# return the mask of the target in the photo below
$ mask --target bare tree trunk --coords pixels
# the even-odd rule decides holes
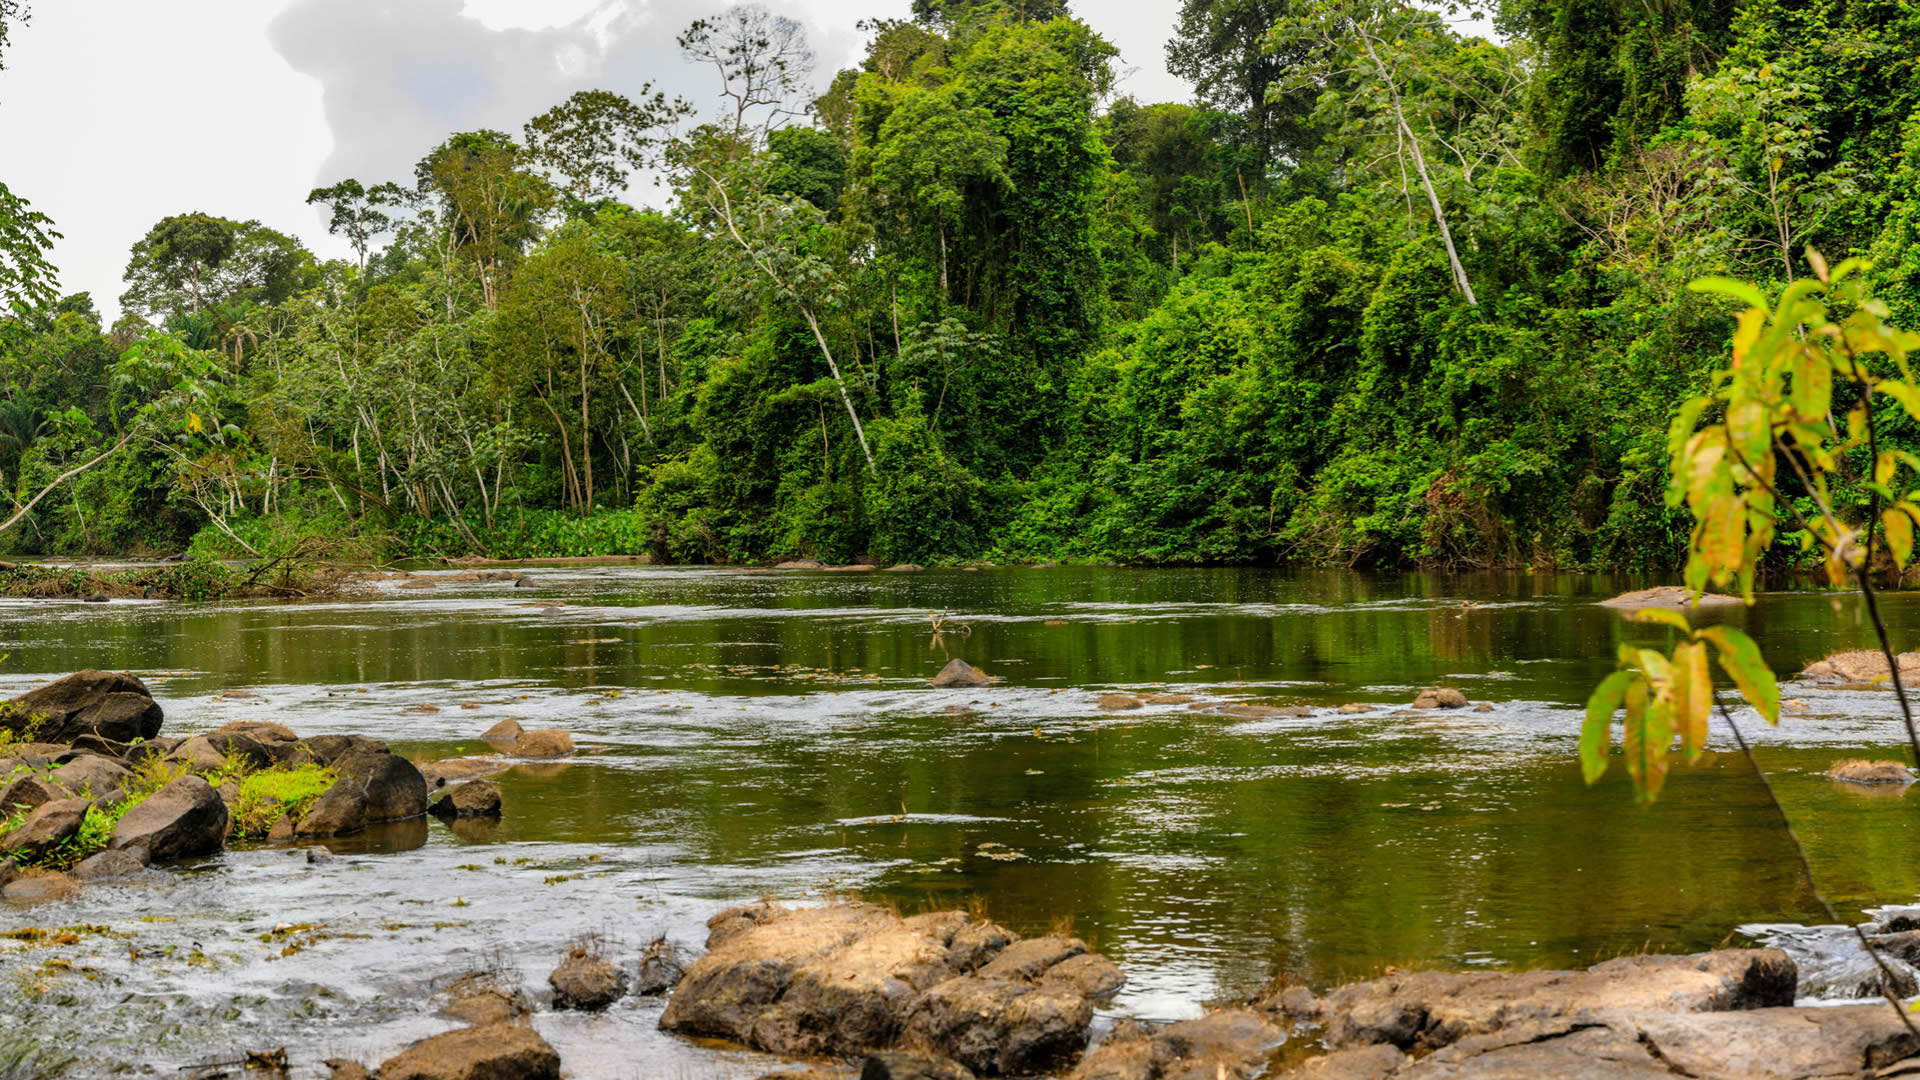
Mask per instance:
[[[1375,50],[1370,34],[1363,29],[1359,35],[1369,57],[1388,89],[1390,100],[1398,127],[1408,143],[1417,173],[1427,196],[1449,260],[1456,284],[1469,304],[1477,307],[1477,299],[1457,252],[1445,214],[1429,174],[1419,142],[1407,122],[1397,84]]]
[[[26,516],[38,502],[67,480],[98,465],[127,445],[133,436],[128,435],[123,437],[116,444],[92,460],[68,470],[55,478],[11,517],[0,525],[0,532],[4,532]]]

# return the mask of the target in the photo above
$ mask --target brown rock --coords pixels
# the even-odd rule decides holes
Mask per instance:
[[[1228,1010],[1173,1024],[1158,1032],[1138,1031],[1120,1032],[1098,1051],[1085,1059],[1072,1075],[1072,1080],[1169,1080],[1192,1077],[1196,1080],[1246,1080],[1264,1069],[1269,1051],[1286,1039],[1285,1032],[1257,1014],[1247,1010]]]
[[[383,740],[359,735],[322,735],[303,740],[306,747],[321,764],[330,766],[351,753],[362,752],[388,752],[388,746]]]
[[[132,776],[131,771],[114,760],[93,754],[87,754],[73,759],[53,771],[51,777],[66,789],[91,799],[108,802],[116,801]]]
[[[329,1080],[374,1080],[373,1075],[362,1065],[343,1059],[328,1059],[323,1063],[329,1070]]]
[[[1125,977],[1117,967],[1103,956],[1091,953],[1085,953],[1064,960],[1046,970],[1038,979],[1038,984],[1044,988],[1066,990],[1095,1001],[1105,1000],[1116,994],[1126,982]]]
[[[462,1029],[421,1040],[382,1064],[378,1072],[379,1080],[560,1080],[560,1055],[530,1027],[516,1024],[498,1024],[485,1027]]]
[[[1099,696],[1097,704],[1098,708],[1103,711],[1121,711],[1139,709],[1146,703],[1142,698],[1130,694],[1118,693],[1108,693]]]
[[[949,1060],[896,1051],[882,1051],[868,1056],[862,1063],[859,1080],[974,1080],[974,1074],[963,1066]]]
[[[1184,705],[1190,703],[1195,699],[1190,695],[1175,693],[1157,693],[1144,695],[1143,700],[1146,704],[1166,706],[1171,705]]]
[[[319,796],[294,826],[294,835],[298,837],[329,837],[353,833],[363,830],[367,824],[367,804],[364,791],[356,784],[337,782]]]
[[[77,798],[51,801],[44,803],[32,810],[20,824],[0,839],[0,853],[27,862],[39,862],[78,833],[91,807],[90,800]]]
[[[498,787],[487,781],[481,780],[458,785],[433,804],[429,811],[433,816],[444,819],[485,817],[494,818],[501,816],[501,796]]]
[[[796,1056],[823,1056],[883,1048],[894,1043],[907,1010],[923,991],[953,974],[945,946],[902,925],[857,939],[797,967],[777,1003],[759,1013],[752,1024],[750,1044],[771,1052]]]
[[[345,784],[358,785],[366,801],[366,824],[374,824],[406,820],[423,816],[428,808],[427,784],[419,770],[409,761],[388,751],[354,750],[334,763],[333,767],[339,777],[335,787]]]
[[[88,669],[66,677],[0,705],[0,729],[19,733],[31,730],[37,739],[66,745],[87,734],[123,743],[156,737],[165,716],[142,681],[129,674]]]
[[[1679,609],[1685,608],[1694,603],[1695,594],[1680,586],[1665,586],[1627,592],[1601,602],[1599,605],[1626,609],[1652,607]],[[1740,598],[1717,594],[1704,593],[1696,595],[1699,607],[1720,607],[1745,603]]]
[[[144,860],[135,851],[119,850],[106,850],[87,858],[74,867],[69,873],[76,881],[89,882],[116,879],[139,875],[147,868]]]
[[[1891,688],[1891,672],[1883,652],[1871,650],[1854,650],[1834,653],[1811,665],[1806,669],[1805,674],[1821,682],[1861,685],[1876,685]],[[1897,655],[1902,683],[1910,686],[1920,679],[1920,652],[1908,652]]]
[[[916,564],[906,563],[892,566],[886,568],[887,572],[905,573],[906,572],[919,572],[924,570],[923,566]]]
[[[1453,709],[1465,707],[1470,703],[1463,693],[1452,687],[1439,687],[1426,689],[1419,694],[1411,707],[1417,709]]]
[[[1384,1080],[1397,1074],[1409,1061],[1406,1055],[1391,1045],[1376,1045],[1338,1050],[1321,1057],[1309,1059],[1295,1068],[1282,1073],[1282,1077],[1309,1080]]]
[[[231,758],[249,769],[263,769],[271,766],[275,760],[258,741],[247,735],[235,733],[192,736],[167,755],[167,760],[184,763],[190,771],[202,774],[211,774],[225,767]]]
[[[73,794],[57,783],[42,775],[28,775],[0,786],[0,818],[9,817],[23,809],[30,810],[49,802],[73,798]]]
[[[154,862],[214,854],[223,848],[229,825],[229,812],[212,787],[199,777],[188,775],[172,781],[125,814],[117,824],[107,846],[114,849],[142,848]]]
[[[563,757],[574,753],[575,747],[570,733],[556,728],[523,732],[514,740],[512,752],[515,756],[526,758],[547,759]]]
[[[931,685],[936,688],[968,688],[990,685],[994,680],[984,672],[961,659],[955,657],[931,681]]]
[[[971,973],[990,961],[1016,939],[1016,935],[994,923],[981,920],[971,922],[955,931],[950,943],[950,949],[955,968],[962,973]]]
[[[509,718],[499,721],[485,732],[482,737],[489,740],[512,740],[518,737],[523,731],[522,725],[515,719]]]
[[[553,990],[553,1007],[562,1010],[601,1011],[626,994],[627,977],[609,962],[585,949],[575,948],[549,976],[549,983]]]
[[[1023,981],[966,976],[939,983],[919,997],[907,1019],[903,1039],[904,1048],[946,1056],[979,1073],[998,1075],[1046,1071],[1070,1062],[1084,1047],[1093,1012],[1088,1000],[1075,994],[1038,988]]]
[[[773,567],[777,570],[816,570],[827,569],[826,564],[812,559],[799,559],[782,562]]]
[[[680,982],[685,972],[685,962],[672,944],[663,936],[650,943],[640,961],[634,991],[639,996],[656,996],[664,994],[671,990]]]
[[[512,763],[504,758],[487,756],[446,759],[416,763],[430,789],[437,789],[453,783],[499,774],[512,768]]]
[[[76,895],[82,887],[66,874],[44,870],[33,870],[16,878],[0,889],[0,895],[7,900],[24,903],[31,903],[64,900]]]
[[[1337,711],[1339,714],[1354,715],[1369,713],[1375,711],[1375,706],[1359,703],[1348,703],[1340,706]]]
[[[1085,943],[1078,939],[1055,935],[1012,942],[989,962],[978,969],[976,974],[985,979],[1014,979],[1028,981],[1036,979],[1061,962],[1087,953]]]

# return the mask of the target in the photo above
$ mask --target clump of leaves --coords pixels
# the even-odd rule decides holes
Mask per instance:
[[[240,782],[240,791],[233,810],[231,833],[236,839],[258,839],[267,836],[273,825],[283,814],[296,820],[339,778],[333,770],[315,763],[296,766],[278,766],[246,775]]]

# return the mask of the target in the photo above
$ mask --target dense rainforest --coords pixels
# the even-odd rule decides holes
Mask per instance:
[[[1088,559],[1140,562],[1673,568],[1685,555],[1687,517],[1667,504],[1666,430],[1676,408],[1725,365],[1732,304],[1685,287],[1706,273],[1779,284],[1808,272],[1804,251],[1867,256],[1896,321],[1920,324],[1920,10],[1885,0],[1504,0],[1492,16],[1501,42],[1460,34],[1459,15],[1392,0],[1184,0],[1167,59],[1197,90],[1192,103],[1142,103],[1119,93],[1117,51],[1057,0],[916,0],[910,20],[871,20],[860,66],[817,79],[801,26],[752,6],[720,12],[685,29],[679,47],[712,74],[713,101],[583,91],[513,131],[450,132],[407,176],[343,178],[308,195],[355,256],[325,261],[279,231],[193,207],[159,221],[130,251],[119,320],[107,326],[88,294],[61,295],[46,257],[54,224],[0,186],[0,554],[274,555],[294,549],[381,557],[638,553],[670,561]],[[647,209],[628,188],[636,176],[663,178],[669,194]]]

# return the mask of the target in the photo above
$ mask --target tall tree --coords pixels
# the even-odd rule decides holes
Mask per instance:
[[[692,114],[694,108],[684,99],[653,91],[651,82],[642,87],[638,101],[608,90],[580,91],[528,123],[523,128],[529,161],[556,178],[558,187],[576,204],[588,204],[626,191],[630,174],[660,165],[664,139],[674,123]]]
[[[237,231],[236,223],[197,211],[163,218],[133,248],[124,279],[130,287],[120,300],[123,306],[156,314],[171,309],[170,295],[183,292],[191,304],[191,313],[197,315],[203,306],[206,282],[234,251]]]
[[[347,179],[329,187],[312,189],[306,200],[309,205],[321,203],[330,209],[329,234],[345,236],[355,252],[360,270],[365,271],[372,242],[391,231],[394,219],[387,209],[404,203],[404,192],[395,184],[389,182],[366,188],[356,179]]]
[[[472,263],[481,285],[483,305],[490,311],[498,309],[508,274],[540,231],[540,215],[552,204],[553,188],[529,168],[524,149],[501,131],[483,130],[455,135],[420,162],[415,169],[421,193],[439,198],[441,213],[440,223],[450,252]]]
[[[721,94],[731,115],[726,121],[730,132],[735,135],[756,127],[762,136],[804,114],[803,96],[813,69],[814,56],[808,44],[804,26],[793,19],[775,15],[760,5],[739,5],[711,18],[694,21],[678,38],[679,47],[689,61],[713,67],[721,78]]]
[[[1277,160],[1298,162],[1310,151],[1315,134],[1306,120],[1314,105],[1311,91],[1282,87],[1284,76],[1306,59],[1306,48],[1297,43],[1270,39],[1270,30],[1300,7],[1300,0],[1182,0],[1178,21],[1166,48],[1169,71],[1193,83],[1199,103],[1242,119],[1241,142],[1253,157],[1247,182],[1261,189]]]

